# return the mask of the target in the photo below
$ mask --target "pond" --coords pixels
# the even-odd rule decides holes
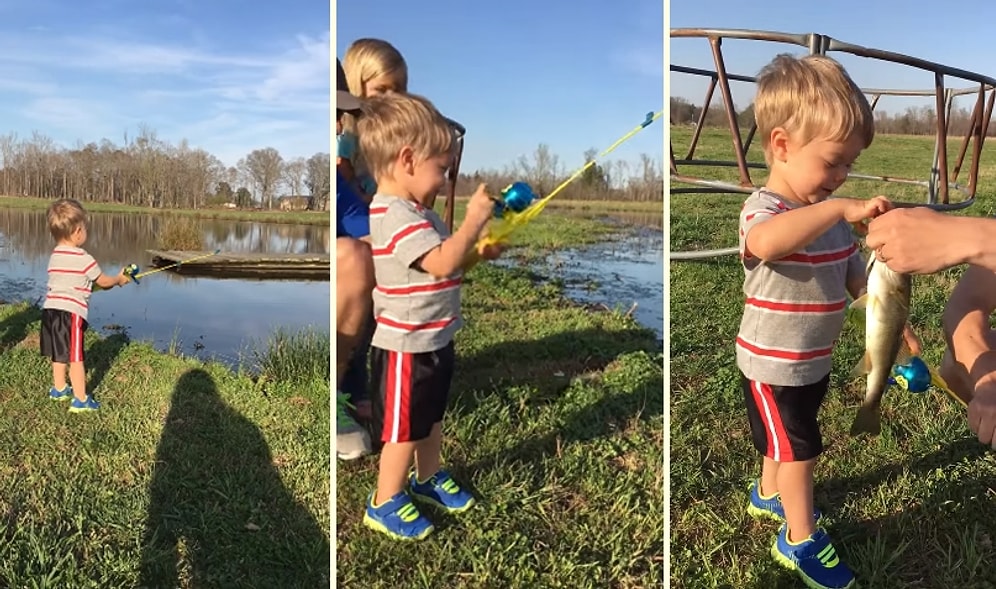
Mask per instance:
[[[638,323],[653,330],[659,339],[663,341],[664,315],[664,301],[663,282],[664,276],[663,215],[659,213],[613,213],[593,215],[558,211],[560,215],[587,216],[618,227],[619,231],[611,240],[594,245],[553,251],[538,261],[532,260],[529,264],[545,275],[563,281],[565,296],[574,301],[630,312]]]
[[[132,340],[149,340],[159,349],[177,349],[185,354],[236,365],[249,347],[266,340],[279,327],[293,332],[306,327],[329,334],[330,318],[330,283],[326,281],[232,279],[180,276],[168,270],[149,275],[136,284],[92,294],[89,318],[91,328],[104,334],[123,329]],[[48,258],[54,245],[43,210],[0,209],[0,299],[6,302],[42,300],[46,291]],[[331,227],[204,219],[198,220],[204,239],[204,249],[228,252],[293,253],[331,253]],[[168,216],[113,213],[91,213],[88,240],[84,248],[95,257],[105,273],[117,273],[122,266],[135,262],[143,272],[151,268],[151,258],[145,250],[158,248],[157,233]]]

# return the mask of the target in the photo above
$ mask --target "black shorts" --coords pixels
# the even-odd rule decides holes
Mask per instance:
[[[72,363],[84,361],[84,333],[88,326],[88,322],[75,313],[58,309],[43,309],[40,334],[40,351],[42,355],[57,363]]]
[[[455,362],[454,343],[450,342],[446,347],[432,352],[422,353],[408,353],[385,350],[377,347],[371,347],[371,382],[373,412],[375,416],[383,415],[380,440],[385,443],[413,442],[427,438],[434,424],[442,421],[448,400]]]
[[[788,462],[805,461],[818,457],[823,451],[822,438],[817,419],[817,414],[829,387],[830,373],[816,383],[797,387],[770,385],[750,380],[741,372],[741,381],[754,445],[761,454],[777,462]]]

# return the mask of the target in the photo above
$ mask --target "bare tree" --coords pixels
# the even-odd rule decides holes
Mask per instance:
[[[302,157],[298,157],[284,162],[283,171],[283,178],[291,196],[299,196],[303,195],[305,180],[307,173],[307,161]]]
[[[305,183],[312,198],[312,206],[317,210],[328,210],[331,187],[331,164],[330,153],[316,153],[306,160],[306,172]]]
[[[266,204],[267,208],[272,209],[272,199],[281,177],[283,159],[277,150],[271,147],[257,149],[248,154],[245,160],[245,167],[251,175],[261,193],[261,198]]]

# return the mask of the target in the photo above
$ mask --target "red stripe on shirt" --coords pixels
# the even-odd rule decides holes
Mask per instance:
[[[752,354],[763,357],[775,358],[787,360],[811,360],[832,355],[832,347],[813,350],[800,351],[796,350],[778,350],[760,347],[745,341],[742,337],[737,337],[736,341],[737,345],[743,348]]]
[[[398,243],[405,238],[419,231],[426,230],[432,230],[432,224],[428,221],[423,221],[404,226],[392,236],[387,245],[383,248],[374,248],[371,253],[375,256],[392,255]]]
[[[388,287],[376,286],[375,289],[379,292],[385,295],[407,295],[419,293],[436,292],[449,289],[460,286],[462,282],[462,278],[458,278],[438,282],[400,287]]]
[[[455,317],[424,323],[419,323],[403,322],[383,316],[376,317],[377,323],[387,326],[410,332],[427,330],[442,329],[448,326],[455,320]]]
[[[845,260],[857,250],[856,244],[852,244],[844,249],[840,250],[815,254],[810,254],[802,252],[794,253],[779,259],[778,261],[788,261],[815,264],[825,263]]]
[[[829,313],[841,311],[846,308],[847,301],[845,299],[838,302],[828,303],[806,303],[782,301],[773,301],[760,299],[753,297],[746,298],[746,305],[768,310],[801,313]]]

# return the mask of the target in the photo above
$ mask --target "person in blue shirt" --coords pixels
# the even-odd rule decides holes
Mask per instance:
[[[336,293],[337,297],[336,318],[337,357],[336,364],[337,397],[336,450],[338,458],[345,460],[356,459],[371,452],[370,435],[355,419],[348,409],[353,408],[360,417],[370,419],[370,403],[367,392],[367,353],[372,323],[372,292],[375,282],[372,255],[369,243],[369,206],[337,170],[336,181]],[[336,111],[337,124],[343,112],[359,112],[362,103],[348,92],[341,63],[337,60],[338,71]]]

